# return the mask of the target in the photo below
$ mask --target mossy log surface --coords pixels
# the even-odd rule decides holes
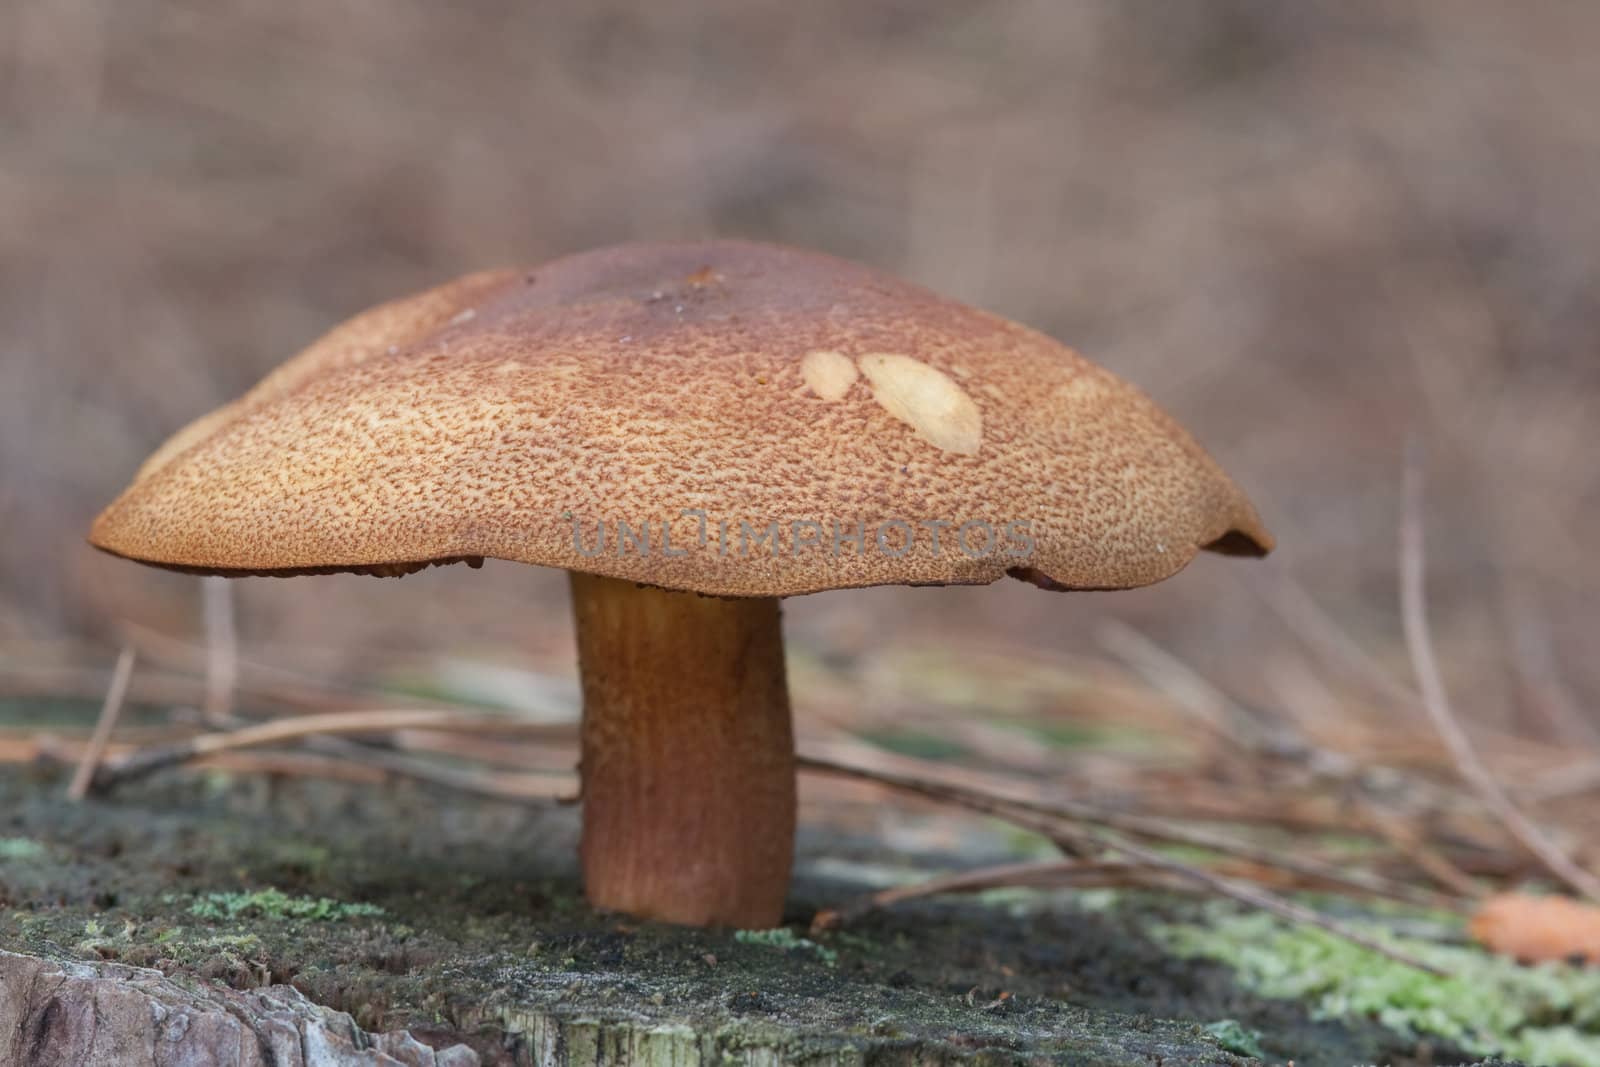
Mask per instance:
[[[975,901],[928,901],[870,917],[810,944],[798,938],[815,908],[861,891],[848,872],[888,860],[882,843],[803,833],[800,874],[786,914],[792,933],[760,937],[632,923],[588,910],[577,888],[575,812],[471,801],[419,788],[180,773],[77,806],[66,802],[59,772],[0,769],[0,1018],[0,1064],[526,1065],[607,1064],[1247,1064],[1205,1026],[1229,1018],[1259,1032],[1268,1061],[1301,1063],[1403,1062],[1409,1052],[1384,1030],[1313,1021],[1293,1002],[1259,1000],[1236,988],[1225,968],[1168,957],[1140,928],[1187,902],[1151,898],[1110,909],[1081,909],[1060,895],[1010,907]]]

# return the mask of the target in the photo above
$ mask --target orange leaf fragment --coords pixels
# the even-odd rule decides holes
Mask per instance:
[[[1470,922],[1470,933],[1489,950],[1527,962],[1572,961],[1600,964],[1600,908],[1562,896],[1540,896],[1518,893],[1504,893],[1491,896],[1482,903]]]

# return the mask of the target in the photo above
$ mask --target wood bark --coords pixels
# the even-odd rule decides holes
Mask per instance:
[[[480,1057],[466,1045],[454,1044],[437,1051],[404,1030],[374,1035],[361,1030],[348,1015],[312,1003],[289,985],[276,985],[245,991],[203,982],[178,982],[153,969],[29,956],[0,950],[0,1063],[10,1067],[480,1067]]]

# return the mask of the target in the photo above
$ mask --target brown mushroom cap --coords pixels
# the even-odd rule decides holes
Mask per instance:
[[[234,402],[181,430],[148,460],[131,486],[94,522],[91,543],[117,555],[182,570],[221,574],[404,573],[434,563],[497,557],[718,595],[779,596],[879,584],[989,583],[1008,573],[1054,588],[1099,589],[1140,586],[1172,576],[1201,549],[1264,555],[1273,543],[1247,499],[1187,433],[1140,392],[1044,335],[861,266],[812,252],[738,242],[619,246],[558,260],[534,271],[485,272],[373,309],[341,325]],[[635,535],[619,550],[618,520]],[[598,525],[608,540],[595,554]]]

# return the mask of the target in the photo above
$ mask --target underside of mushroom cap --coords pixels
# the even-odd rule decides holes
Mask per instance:
[[[866,585],[986,583],[1009,574],[1055,589],[1110,589],[1150,584],[1177,572],[1201,549],[1262,556],[1273,544],[1248,500],[1187,433],[1139,391],[1044,335],[847,261],[794,249],[737,242],[620,246],[562,259],[535,270],[482,273],[358,315],[276,370],[242,398],[181,430],[148,460],[130,487],[95,521],[90,542],[109,552],[159,566],[216,574],[403,573],[436,563],[502,558],[724,596],[779,596]]]

